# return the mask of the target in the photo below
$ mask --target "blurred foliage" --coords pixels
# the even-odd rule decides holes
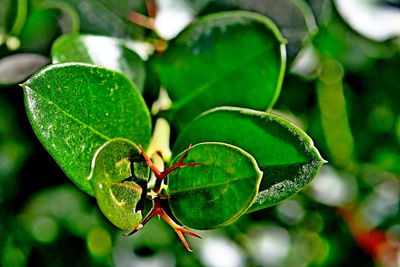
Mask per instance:
[[[283,31],[289,42],[289,65],[275,111],[290,118],[308,132],[329,163],[307,189],[277,206],[245,215],[233,224],[219,230],[201,233],[203,240],[189,239],[196,253],[187,253],[165,223],[156,220],[132,238],[126,238],[102,217],[94,200],[73,186],[36,139],[26,117],[21,89],[16,84],[0,86],[0,266],[7,266],[399,266],[400,213],[399,209],[400,193],[400,86],[397,80],[400,61],[398,35],[378,42],[364,36],[336,10],[335,0],[281,1],[288,5],[295,3],[304,7],[299,10],[291,10],[294,16],[283,16],[288,9],[275,3],[274,9],[265,8],[274,1],[185,0],[161,1],[157,3],[160,8],[160,16],[178,7],[179,12],[188,12],[187,18],[223,10],[247,9],[269,15]],[[137,39],[154,39],[154,35],[127,20],[127,11],[147,12],[144,1],[7,0],[0,0],[0,57],[29,52],[49,57],[50,48],[55,39],[63,33],[77,32]],[[375,8],[388,7],[400,18],[398,0],[378,0]],[[279,23],[279,17],[285,17],[285,25]],[[364,16],[354,11],[354,16]],[[156,81],[145,82],[154,85]]]

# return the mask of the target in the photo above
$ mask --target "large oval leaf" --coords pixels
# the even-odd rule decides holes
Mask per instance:
[[[245,212],[252,204],[257,194],[262,175],[253,157],[242,149],[234,146],[222,143],[202,143],[192,147],[185,160],[185,163],[203,163],[203,165],[179,169],[169,175],[168,182],[171,209],[178,220],[185,225],[197,229],[209,229],[223,226],[232,222]],[[180,158],[178,155],[172,164]]]
[[[122,40],[114,38],[101,36],[72,34],[73,35],[65,35],[57,39],[53,45],[51,51],[52,59],[53,63],[79,62],[97,65],[115,70],[126,74],[135,84],[141,93],[143,91],[145,76],[145,66],[143,61],[132,49],[128,48]]]
[[[96,153],[92,162],[92,170],[88,180],[89,180],[93,188],[97,202],[103,214],[116,226],[125,230],[130,230],[137,226],[142,220],[142,210],[137,206],[142,197],[146,195],[146,186],[149,173],[149,169],[145,162],[138,147],[128,140],[117,138],[109,141],[102,146]]]
[[[165,53],[153,59],[154,66],[160,77],[161,84],[166,88],[174,104],[172,108],[175,114],[177,126],[181,128],[200,113],[214,107],[228,105],[253,108],[259,110],[265,110],[273,105],[279,94],[285,67],[285,50],[284,41],[275,25],[266,17],[253,13],[241,11],[236,11],[209,15],[195,22],[173,40]]]
[[[25,93],[25,103],[29,119],[35,132],[39,139],[73,182],[85,192],[93,194],[92,188],[87,180],[90,170],[90,163],[96,150],[104,143],[113,138],[122,137],[147,147],[150,139],[151,129],[150,114],[141,96],[132,83],[124,75],[107,69],[83,64],[61,64],[47,67],[28,80],[23,86]]]
[[[240,147],[251,154],[257,161],[258,165],[264,173],[260,187],[260,191],[255,202],[249,211],[253,211],[274,205],[296,193],[313,179],[324,161],[319,154],[318,150],[314,147],[313,142],[303,131],[285,119],[277,115],[247,109],[227,107],[222,107],[210,111],[203,114],[186,127],[178,138],[173,149],[173,155],[176,155],[189,144],[209,141],[224,142]]]

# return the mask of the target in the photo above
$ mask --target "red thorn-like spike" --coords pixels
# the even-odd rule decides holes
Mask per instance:
[[[186,167],[201,165],[204,163],[183,163],[183,160],[187,157],[188,153],[192,146],[192,144],[191,143],[187,149],[186,149],[184,153],[181,157],[176,163],[176,164],[162,172],[162,175],[165,177],[175,170],[179,168]]]
[[[124,236],[129,236],[134,234],[143,228],[145,224],[147,224],[157,213],[158,215],[158,206],[155,207],[154,206],[150,213],[146,216],[146,218],[142,220],[142,221],[135,229],[130,232],[126,234],[121,234]]]
[[[194,251],[192,250],[191,250],[184,236],[181,231],[180,231],[177,229],[175,229],[175,231],[183,244],[187,250],[187,251],[192,252]]]
[[[178,161],[179,164],[182,164],[183,160],[187,157],[188,153],[190,150],[192,146],[192,144],[190,144],[186,149],[184,153]]]
[[[200,239],[202,239],[201,236],[198,235],[193,232],[190,231],[182,227],[181,226],[180,231],[186,234],[188,234],[192,236],[196,237]]]
[[[184,228],[173,221],[165,212],[161,205],[160,193],[162,181],[165,177],[173,171],[179,168],[191,166],[201,165],[203,163],[183,163],[183,161],[186,157],[191,147],[191,145],[186,149],[184,153],[181,157],[176,164],[164,171],[160,172],[148,156],[141,145],[139,145],[140,150],[147,164],[151,169],[154,173],[157,178],[156,185],[155,183],[154,191],[157,195],[153,201],[153,206],[151,211],[146,217],[135,229],[128,233],[122,236],[129,236],[133,234],[142,229],[145,224],[149,221],[156,215],[158,215],[174,229],[183,244],[188,251],[192,252],[185,238],[184,234],[188,234],[201,239],[200,236]]]
[[[141,150],[141,153],[145,159],[146,163],[151,169],[155,175],[158,179],[163,179],[164,177],[162,173],[158,169],[152,162],[150,158],[148,157],[147,153],[146,153],[141,145],[139,145],[139,149]]]
[[[146,2],[147,12],[149,17],[151,18],[155,18],[156,16],[157,11],[156,9],[156,5],[154,0],[147,0]]]
[[[177,234],[181,241],[185,247],[189,252],[192,252],[183,234],[184,233],[194,236],[201,239],[202,238],[198,235],[186,229],[185,229],[177,224],[166,214],[164,210],[161,210],[159,214],[163,220],[169,224],[174,230]]]
[[[154,29],[154,18],[150,18],[139,13],[132,11],[134,12],[130,12],[128,16],[128,19],[134,23],[145,28],[152,30]]]
[[[124,234],[121,235],[123,236],[129,236],[134,234],[142,228],[144,226],[141,224],[139,224],[134,230],[128,233]]]

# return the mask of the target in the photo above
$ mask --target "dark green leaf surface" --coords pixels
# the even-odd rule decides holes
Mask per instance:
[[[285,66],[285,50],[284,41],[275,25],[264,16],[248,12],[237,11],[214,14],[204,17],[191,25],[176,38],[169,46],[166,52],[153,60],[154,66],[159,75],[162,86],[166,88],[174,104],[172,108],[175,113],[175,118],[179,129],[187,123],[202,112],[218,106],[227,105],[253,108],[259,110],[265,110],[273,105],[279,94]]]
[[[288,40],[287,47],[287,51],[288,61],[292,61],[297,54],[303,47],[304,43],[308,41],[312,35],[316,34],[317,28],[314,16],[310,8],[306,2],[302,0],[259,0],[255,1],[241,0],[221,0],[230,6],[244,10],[253,11],[264,15],[271,19],[278,27],[282,33],[283,37]]]
[[[313,179],[324,161],[319,154],[318,150],[314,147],[313,142],[303,131],[285,119],[277,115],[247,109],[227,107],[222,107],[204,113],[186,127],[178,139],[173,149],[173,155],[176,155],[191,143],[196,143],[210,141],[228,143],[239,147],[250,153],[257,161],[258,165],[264,173],[260,187],[260,191],[254,204],[249,210],[253,211],[274,205],[296,193]]]
[[[129,11],[140,10],[144,5],[142,0],[130,1],[125,0],[123,1],[95,0],[47,0],[43,2],[47,5],[60,6],[62,5],[66,8],[75,10],[78,14],[80,21],[80,32],[95,34],[125,38],[128,37],[138,39],[142,38],[144,31],[142,28],[128,20]],[[32,5],[38,8],[42,5],[43,0],[32,0]]]
[[[90,163],[94,154],[100,146],[110,139],[120,137],[128,139],[145,147],[148,145],[151,132],[150,114],[141,96],[132,83],[122,74],[106,69],[89,65],[77,64],[62,64],[49,66],[30,78],[23,86],[25,93],[25,103],[28,115],[35,132],[39,139],[73,182],[85,192],[93,194],[92,189],[87,179],[90,172]]]
[[[97,65],[121,72],[128,76],[136,85],[140,92],[142,93],[145,79],[145,66],[143,60],[132,50],[125,45],[123,41],[115,38],[91,35],[85,35],[73,34],[60,37],[53,45],[51,51],[52,59],[53,63],[79,62]]]
[[[254,158],[249,154],[240,148],[230,145],[222,143],[202,143],[192,147],[184,161],[186,163],[203,163],[203,165],[183,168],[177,170],[169,175],[168,185],[170,197],[170,205],[173,212],[177,219],[186,226],[197,229],[209,229],[223,226],[232,222],[245,212],[253,202],[257,194],[262,175]],[[172,164],[178,160],[181,155],[177,156]]]
[[[116,226],[125,230],[130,230],[137,226],[142,220],[142,212],[137,206],[141,198],[143,193],[146,194],[146,184],[149,173],[149,169],[146,164],[142,159],[140,151],[138,147],[128,140],[120,138],[109,140],[96,153],[92,162],[92,169],[89,180],[93,188],[97,202],[103,214]]]
[[[25,22],[22,28],[21,33],[17,36],[21,43],[19,50],[25,52],[29,52],[47,55],[48,54],[52,44],[56,39],[56,38],[62,34],[62,30],[60,24],[59,26],[58,20],[61,19],[61,14],[58,10],[52,9],[40,9],[38,10],[34,10],[30,13]]]

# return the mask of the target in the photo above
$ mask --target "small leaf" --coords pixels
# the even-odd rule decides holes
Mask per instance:
[[[146,192],[146,185],[149,174],[149,169],[146,164],[142,159],[139,148],[127,139],[117,138],[109,141],[102,146],[96,153],[92,162],[92,170],[88,180],[92,186],[99,206],[103,214],[116,226],[125,230],[130,230],[137,226],[142,220],[142,211],[138,209],[138,204],[142,197]]]
[[[23,86],[25,93],[25,101],[27,112],[33,128],[38,138],[72,181],[85,192],[93,194],[92,188],[87,180],[90,170],[90,164],[94,154],[99,147],[107,141],[113,138],[121,137],[146,147],[150,139],[151,126],[150,115],[142,97],[125,75],[106,69],[89,65],[77,64],[63,64],[49,66],[30,78]]]
[[[189,124],[179,136],[173,148],[173,155],[176,155],[190,143],[208,142],[208,141],[228,143],[239,147],[250,153],[256,160],[260,169],[264,172],[257,199],[249,211],[253,211],[271,206],[293,195],[312,180],[324,162],[314,145],[312,140],[300,129],[287,120],[275,114],[260,112],[242,108],[222,107],[208,111]]]
[[[183,128],[183,126],[202,112],[218,106],[228,105],[253,108],[259,110],[265,110],[274,104],[280,92],[285,66],[285,50],[284,41],[275,25],[266,17],[253,13],[241,11],[236,11],[209,15],[192,24],[172,41],[167,50],[160,56],[153,57],[153,64],[160,77],[161,85],[166,88],[174,104],[172,108],[175,113],[175,118],[178,128]]]
[[[254,158],[249,154],[240,148],[230,145],[222,143],[202,143],[193,146],[184,161],[186,163],[203,163],[203,165],[183,168],[177,170],[169,175],[168,182],[171,209],[178,220],[185,225],[197,229],[209,229],[223,226],[232,222],[245,212],[253,202],[257,193],[262,174],[258,167]],[[178,155],[171,164],[172,165],[181,157]]]
[[[57,63],[78,62],[92,64],[107,68],[124,73],[126,75],[133,81],[141,93],[143,91],[145,76],[145,66],[143,60],[132,50],[126,46],[122,40],[114,38],[101,36],[72,34],[73,35],[65,35],[56,40],[52,47],[51,52],[53,63]]]

